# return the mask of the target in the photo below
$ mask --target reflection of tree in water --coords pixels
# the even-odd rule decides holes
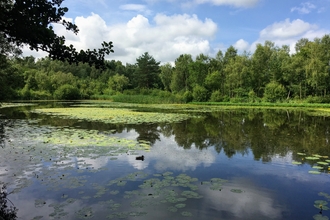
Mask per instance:
[[[18,211],[16,207],[14,207],[14,206],[8,198],[7,199],[8,194],[6,191],[6,187],[4,186],[2,186],[0,190],[0,220],[4,219],[5,220],[13,220],[17,219],[17,211]],[[11,205],[8,205],[8,203],[11,203]]]
[[[142,124],[140,125],[135,126],[135,130],[139,135],[137,139],[138,141],[140,140],[144,140],[149,141],[152,146],[156,141],[156,140],[160,140],[160,132],[158,129],[158,125],[156,124]]]
[[[330,136],[329,119],[322,117],[311,117],[305,112],[297,111],[275,110],[264,110],[250,109],[244,110],[214,112],[205,118],[193,118],[182,123],[171,124],[172,132],[168,125],[165,130],[167,135],[174,135],[178,145],[186,149],[190,149],[194,145],[200,149],[206,148],[212,146],[218,153],[222,150],[229,158],[238,153],[243,154],[247,154],[250,149],[253,153],[255,160],[270,161],[273,155],[279,155],[283,156],[290,152],[299,152],[304,151],[309,154],[330,155],[329,144]]]
[[[0,120],[0,147],[4,147],[4,138],[5,136],[4,131],[5,133],[4,129],[4,125],[3,120]]]

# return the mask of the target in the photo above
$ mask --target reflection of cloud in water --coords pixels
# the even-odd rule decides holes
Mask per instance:
[[[135,169],[142,170],[148,167],[149,164],[147,159],[143,161],[139,160],[136,160],[136,156],[128,156],[127,159],[129,164],[131,164]]]
[[[191,170],[195,170],[197,166],[202,164],[206,167],[210,166],[214,162],[216,158],[216,154],[212,149],[208,149],[200,150],[193,147],[190,149],[185,149],[178,147],[176,142],[172,139],[166,139],[166,141],[162,140],[164,141],[159,142],[153,146],[152,150],[149,155],[152,159],[156,161],[155,168],[158,170],[163,170],[170,169],[182,171]]]
[[[79,160],[83,160],[88,166],[89,164],[89,167],[93,167],[93,169],[99,169],[106,166],[109,160],[109,157],[107,156],[100,156],[95,159],[87,158],[88,157],[81,158],[77,158],[78,162]]]
[[[156,161],[155,168],[160,171],[170,169],[179,171],[194,170],[200,165],[202,164],[206,167],[210,166],[216,159],[216,153],[211,149],[206,149],[200,150],[193,147],[190,149],[183,149],[182,147],[178,147],[176,143],[173,138],[167,138],[161,137],[161,141],[157,142],[152,147],[150,152],[142,152],[145,156],[145,161],[139,161],[135,159],[135,156],[127,156],[127,162],[137,169],[142,170],[148,167],[150,161],[154,160]]]
[[[244,188],[240,186],[231,185],[230,187],[226,184],[222,191],[215,191],[211,190],[206,186],[201,188],[202,193],[207,199],[203,204],[204,208],[209,207],[207,208],[216,210],[219,215],[219,219],[233,219],[233,215],[235,218],[248,219],[261,219],[261,215],[265,217],[262,219],[278,219],[282,218],[281,214],[283,210],[281,208],[274,200],[269,192],[263,191],[259,188],[257,189],[250,184],[252,183],[246,183]],[[236,193],[229,191],[236,188],[243,190],[244,192],[240,193]],[[224,213],[231,213],[230,217],[225,215]],[[222,212],[224,216],[220,216]]]

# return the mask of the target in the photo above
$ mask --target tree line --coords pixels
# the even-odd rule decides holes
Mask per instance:
[[[35,59],[34,57],[0,56],[0,99],[24,99],[28,100],[43,99],[86,99],[104,97],[109,97],[120,94],[132,95],[137,94],[165,94],[169,96],[174,95],[182,102],[188,102],[192,101],[203,102],[209,101],[214,102],[282,102],[296,100],[306,100],[310,102],[330,102],[330,35],[326,35],[321,38],[316,38],[312,41],[304,38],[299,40],[295,46],[296,53],[291,54],[289,46],[285,45],[281,47],[275,46],[274,42],[266,41],[262,44],[257,44],[256,49],[252,54],[245,52],[239,54],[236,48],[231,46],[223,53],[220,49],[214,58],[204,54],[193,57],[189,54],[182,54],[175,60],[174,65],[169,63],[162,64],[155,60],[153,56],[146,52],[136,59],[136,63],[132,64],[114,60],[104,60],[104,68],[101,69],[87,63],[70,64],[68,61],[54,60],[50,58]]]

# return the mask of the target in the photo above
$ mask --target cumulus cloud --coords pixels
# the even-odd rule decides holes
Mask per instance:
[[[316,37],[321,37],[328,33],[328,30],[320,29],[317,25],[306,22],[300,19],[295,19],[297,20],[290,21],[290,19],[286,19],[283,21],[274,23],[261,30],[259,35],[259,39],[252,43],[250,47],[250,51],[254,51],[256,47],[256,44],[260,43],[263,44],[267,40],[274,42],[276,46],[289,45],[291,53],[295,52],[294,48],[297,41],[302,38],[306,38],[312,40]]]
[[[312,10],[316,8],[317,7],[313,4],[309,2],[304,2],[306,3],[301,3],[301,6],[299,7],[295,7],[291,8],[291,12],[297,11],[298,13],[303,14],[309,14]]]
[[[260,32],[260,37],[264,39],[283,39],[290,38],[303,35],[305,33],[311,30],[314,30],[318,28],[316,25],[313,25],[309,23],[299,19],[293,20],[291,23],[290,19],[287,19],[281,22],[275,23],[267,27]]]
[[[112,41],[114,45],[114,49],[115,53],[111,54],[108,59],[120,60],[124,63],[135,63],[137,58],[145,52],[149,52],[156,60],[163,62],[172,62],[181,54],[188,53],[195,56],[201,53],[209,54],[211,50],[209,41],[213,39],[217,31],[217,24],[210,19],[200,20],[197,15],[179,14],[172,15],[158,14],[151,20],[141,14],[137,15],[125,23],[121,23],[114,25],[107,25],[105,21],[97,14],[92,13],[90,16],[86,17],[81,16],[74,19],[74,23],[79,27],[79,33],[76,35],[66,30],[60,25],[55,25],[54,29],[57,34],[65,36],[67,40],[67,44],[72,44],[78,49],[91,49],[100,47],[101,42],[106,41]]]
[[[242,39],[239,40],[233,45],[237,50],[241,52],[246,51],[248,50],[250,46],[248,42]]]

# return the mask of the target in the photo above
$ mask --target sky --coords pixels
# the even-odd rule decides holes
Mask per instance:
[[[65,36],[67,45],[72,44],[78,49],[88,49],[100,48],[103,41],[112,41],[114,46],[114,52],[105,58],[111,60],[120,60],[124,65],[128,63],[132,64],[136,63],[136,59],[146,52],[163,64],[168,62],[172,63],[182,54],[191,54],[193,58],[202,53],[213,58],[220,49],[224,54],[228,47],[232,45],[241,53],[245,51],[253,53],[258,43],[264,44],[266,40],[274,42],[276,46],[289,45],[292,53],[294,53],[294,45],[300,38],[307,38],[313,41],[316,37],[321,38],[325,35],[330,33],[330,0],[238,0],[119,0],[115,1],[105,0],[65,0],[61,5],[70,8],[64,18],[74,23],[79,27],[79,33],[75,35],[58,24],[53,25],[56,34]],[[26,46],[23,51],[25,56],[32,55],[38,58],[48,55],[46,53],[30,51]]]

